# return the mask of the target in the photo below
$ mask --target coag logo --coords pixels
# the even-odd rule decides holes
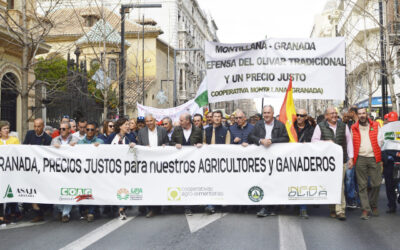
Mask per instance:
[[[72,200],[76,199],[76,202],[78,202],[82,200],[94,200],[92,190],[91,188],[61,188],[61,191],[60,189],[61,195],[60,200]]]
[[[181,199],[181,188],[177,187],[169,187],[167,192],[168,200],[171,201],[180,201]]]
[[[260,187],[256,186],[254,186],[249,189],[248,194],[249,199],[254,202],[258,202],[262,200],[264,196],[264,192],[263,191]]]

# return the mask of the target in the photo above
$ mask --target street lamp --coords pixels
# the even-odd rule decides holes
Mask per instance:
[[[121,48],[120,63],[119,72],[120,76],[119,87],[119,108],[120,116],[121,116],[125,115],[124,100],[124,84],[126,76],[125,53],[125,13],[129,13],[129,9],[138,8],[160,8],[163,6],[160,4],[122,4],[120,9],[121,19]],[[144,95],[144,78],[143,80],[143,97]],[[143,30],[144,28],[144,22],[143,24]]]

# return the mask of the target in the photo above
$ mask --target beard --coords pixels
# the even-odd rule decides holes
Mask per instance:
[[[367,124],[368,119],[366,117],[365,119],[361,118],[360,117],[360,121],[359,119],[361,125],[364,126],[368,125]]]

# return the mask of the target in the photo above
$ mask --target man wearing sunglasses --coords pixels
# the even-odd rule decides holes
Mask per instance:
[[[246,114],[241,110],[237,110],[235,113],[234,117],[235,123],[231,126],[229,128],[231,135],[231,144],[240,144],[243,146],[247,146],[249,141],[248,140],[248,136],[254,127],[254,126],[248,123],[247,120]]]
[[[61,145],[69,145],[74,146],[79,140],[71,134],[70,129],[70,123],[66,121],[65,121],[60,124],[60,135],[53,139],[51,143],[51,145],[59,149]],[[69,222],[70,218],[70,213],[72,209],[72,205],[55,205],[56,209],[61,213],[61,220],[64,224],[65,223]]]
[[[294,121],[294,126],[297,134],[298,142],[303,143],[307,142],[311,142],[312,136],[314,131],[314,127],[309,124],[307,111],[304,109],[298,109],[297,112],[297,118],[295,122]],[[307,209],[306,205],[300,205],[300,217],[306,219],[308,219]]]
[[[96,122],[90,121],[89,121],[86,126],[86,134],[83,139],[79,140],[78,144],[92,144],[97,147],[101,144],[104,144],[104,141],[100,139],[96,136],[97,124]],[[82,218],[86,218],[87,222],[92,222],[94,219],[95,206],[80,206],[80,213]],[[87,216],[85,216],[86,210],[87,212]]]

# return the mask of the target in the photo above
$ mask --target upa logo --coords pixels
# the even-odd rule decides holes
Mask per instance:
[[[180,201],[181,199],[181,190],[182,192],[181,188],[177,187],[169,187],[167,192],[168,200],[171,201]]]
[[[118,190],[117,193],[117,198],[120,200],[128,200],[129,198],[129,190],[125,188],[122,188]]]
[[[254,186],[249,189],[248,194],[249,199],[254,202],[258,202],[262,200],[264,196],[264,192],[263,191],[260,187],[256,186]]]
[[[60,200],[76,200],[76,202],[78,202],[84,200],[93,200],[93,193],[91,188],[61,188],[60,192],[61,194]]]
[[[120,188],[117,192],[117,199],[120,200],[142,200],[143,198],[143,190],[144,189],[136,187],[138,188],[131,188],[130,191],[128,189],[124,188]]]

